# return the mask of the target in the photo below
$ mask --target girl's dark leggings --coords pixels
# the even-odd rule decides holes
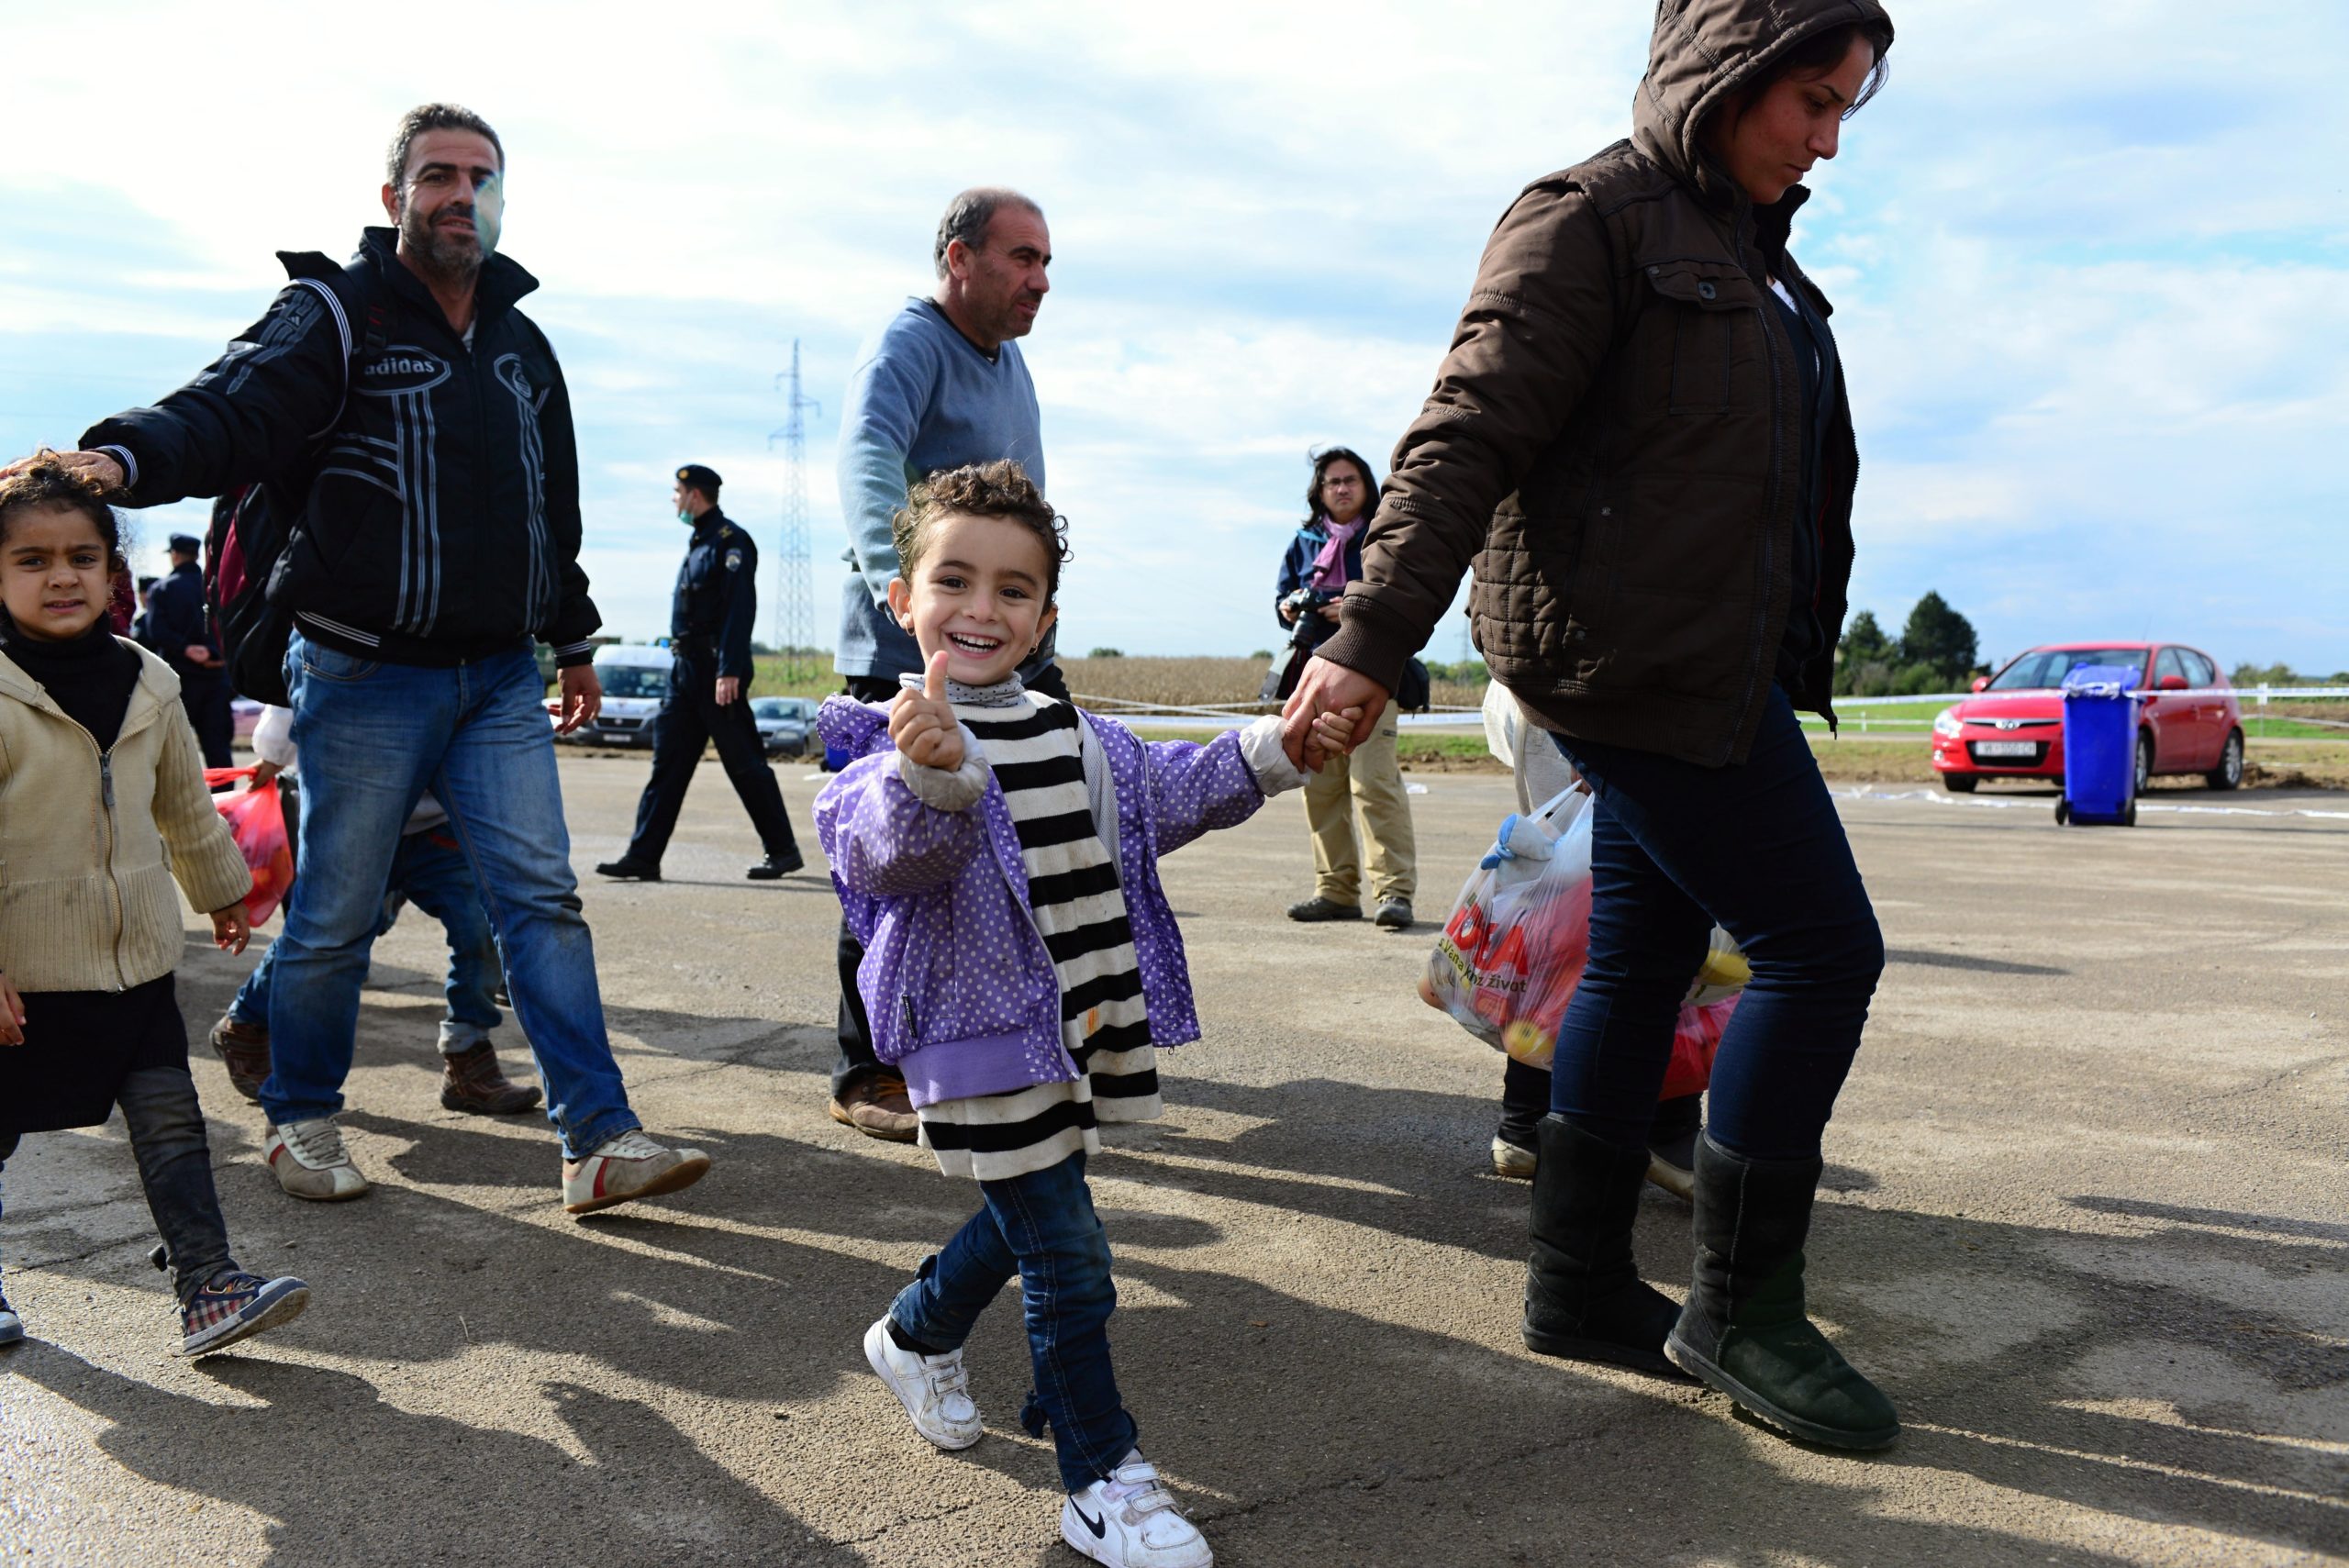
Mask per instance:
[[[190,1074],[184,1067],[139,1069],[126,1075],[117,1095],[151,1216],[165,1244],[175,1293],[183,1305],[219,1270],[234,1267],[214,1184],[204,1118]],[[0,1166],[16,1151],[19,1135],[0,1132]]]
[[[1705,956],[1711,927],[1718,922],[1740,943],[1753,976],[1720,1043],[1709,1092],[1708,1130],[1726,1149],[1753,1158],[1807,1158],[1819,1153],[1821,1133],[1854,1054],[1885,957],[1880,932],[1841,822],[1786,695],[1776,685],[1747,762],[1712,769],[1654,753],[1559,737],[1559,744],[1592,786],[1594,887],[1588,965],[1562,1024],[1553,1071],[1553,1109],[1603,1140],[1624,1146],[1643,1142],[1666,1068],[1678,1006]]]

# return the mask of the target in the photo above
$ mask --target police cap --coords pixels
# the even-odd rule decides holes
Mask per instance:
[[[168,548],[171,552],[193,555],[200,553],[202,541],[193,536],[183,534],[173,534],[168,540]]]
[[[717,473],[705,465],[690,463],[677,469],[674,475],[678,483],[697,490],[713,501],[717,498],[722,481]]]

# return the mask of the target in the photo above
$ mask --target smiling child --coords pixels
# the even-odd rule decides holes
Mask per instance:
[[[1158,859],[1209,829],[1238,825],[1274,794],[1304,782],[1281,751],[1278,718],[1265,718],[1208,743],[1143,742],[1122,725],[1024,689],[1015,673],[1054,622],[1064,525],[1016,463],[998,462],[936,473],[914,490],[894,529],[902,573],[888,588],[891,612],[919,645],[927,672],[886,706],[829,698],[819,717],[827,743],[857,758],[818,796],[816,819],[851,928],[866,947],[858,977],[879,1058],[903,1071],[927,1146],[944,1173],[978,1180],[983,1207],[905,1288],[864,1338],[867,1358],[927,1440],[944,1450],[967,1448],[983,1435],[961,1353],[977,1316],[1016,1273],[1020,1276],[1035,1385],[1020,1418],[1034,1436],[1051,1425],[1063,1488],[1063,1539],[1096,1562],[1144,1568],[1197,1568],[1213,1555],[1141,1451],[1111,1369],[1106,1324],[1115,1303],[1110,1252],[1084,1177],[1102,1122],[1150,1119],[1161,1110],[1155,1051],[1200,1038],[1181,940],[1158,876]],[[1341,751],[1358,713],[1327,717],[1323,744]]]

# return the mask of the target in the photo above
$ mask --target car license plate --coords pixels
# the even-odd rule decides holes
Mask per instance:
[[[2037,742],[2024,740],[1990,740],[1976,742],[1973,749],[1977,757],[2032,758],[2037,754]]]

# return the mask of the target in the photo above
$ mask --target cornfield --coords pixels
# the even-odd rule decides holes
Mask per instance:
[[[1255,703],[1268,672],[1265,662],[1247,657],[1156,657],[1074,658],[1063,655],[1059,662],[1072,694],[1118,703],[1183,706],[1219,706]],[[1483,701],[1483,687],[1442,681],[1432,685],[1432,706],[1475,708]]]
[[[1077,658],[1063,656],[1059,662],[1072,692],[1100,700],[1112,710],[1124,704],[1194,706],[1254,704],[1267,671],[1264,662],[1246,657],[1152,657]],[[753,687],[756,695],[790,695],[818,696],[841,689],[841,677],[830,673],[829,658],[817,667],[803,660],[796,681],[782,656],[759,655]],[[1474,708],[1483,701],[1482,685],[1439,681],[1431,686],[1433,706]]]

